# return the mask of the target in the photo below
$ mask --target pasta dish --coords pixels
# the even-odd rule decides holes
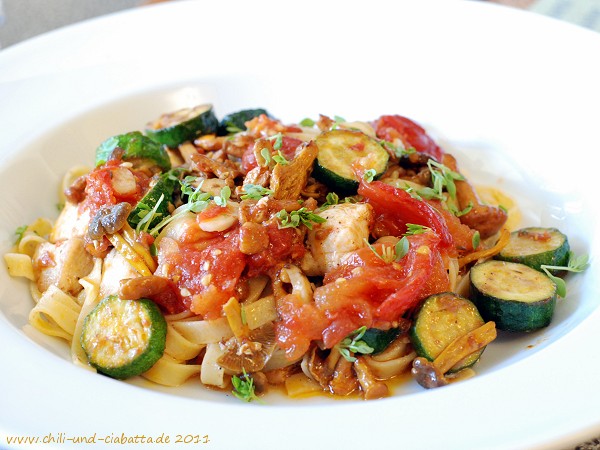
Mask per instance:
[[[262,109],[241,110],[218,119],[210,104],[167,113],[140,130],[110,137],[96,148],[94,168],[74,167],[65,175],[61,189],[61,212],[55,221],[42,218],[18,229],[15,250],[4,256],[11,276],[28,278],[34,303],[28,322],[44,334],[68,341],[74,364],[120,380],[140,376],[161,385],[176,386],[199,379],[202,385],[230,392],[246,402],[257,398],[273,386],[282,386],[291,398],[317,393],[375,399],[391,395],[389,381],[408,373],[424,388],[435,388],[473,376],[477,362],[499,331],[509,334],[535,331],[550,324],[557,298],[567,295],[562,275],[583,270],[588,260],[572,256],[567,237],[556,228],[530,227],[519,229],[519,210],[511,199],[495,189],[476,189],[462,174],[458,162],[417,123],[401,115],[384,115],[374,120],[355,122],[324,116],[287,125]]]

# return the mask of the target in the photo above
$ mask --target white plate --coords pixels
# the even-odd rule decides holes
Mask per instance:
[[[57,182],[70,165],[91,163],[96,145],[111,134],[138,129],[161,113],[202,101],[213,101],[219,114],[245,107],[263,106],[287,122],[322,113],[365,121],[386,113],[404,114],[424,124],[458,159],[473,181],[498,185],[519,200],[526,223],[561,227],[570,236],[575,252],[596,254],[599,243],[594,231],[597,222],[598,108],[600,101],[599,35],[543,17],[476,2],[305,1],[294,3],[240,0],[224,2],[180,2],[147,7],[78,24],[0,51],[0,253],[9,250],[15,228],[40,216],[56,217]],[[41,336],[25,326],[31,305],[26,284],[0,271],[0,447],[6,447],[8,436],[54,437],[36,448],[82,448],[60,438],[95,437],[97,448],[113,448],[99,438],[144,435],[171,439],[209,435],[211,449],[324,448],[369,448],[387,444],[397,448],[563,448],[600,434],[600,361],[595,352],[600,338],[598,271],[594,264],[585,274],[568,278],[569,296],[559,303],[554,323],[542,332],[501,340],[489,347],[474,379],[428,392],[408,383],[399,387],[394,398],[371,402],[268,399],[267,405],[245,404],[192,383],[180,389],[157,389],[143,382],[122,383],[73,367],[63,343]],[[180,448],[183,444],[156,444],[147,448]],[[140,448],[139,443],[117,448]]]

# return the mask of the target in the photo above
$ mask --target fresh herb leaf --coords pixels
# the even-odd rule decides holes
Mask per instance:
[[[452,199],[456,199],[456,190],[455,181],[460,180],[464,180],[464,177],[460,174],[451,170],[446,166],[437,162],[430,158],[427,163],[432,179],[434,192],[435,191],[441,198],[444,187]]]
[[[352,332],[337,345],[337,348],[340,353],[347,361],[352,362],[356,361],[356,358],[351,354],[370,354],[375,350],[365,342],[361,340],[367,330],[367,326],[363,326]]]
[[[241,200],[251,199],[258,200],[263,197],[274,194],[274,191],[259,185],[250,184],[246,184],[243,186],[245,193],[240,196]]]
[[[307,228],[312,229],[314,223],[323,223],[327,220],[304,207],[303,207],[298,210],[289,213],[283,209],[276,214],[276,216],[280,223],[279,226],[280,229],[287,228],[296,228],[302,224],[306,226]]]
[[[364,173],[363,178],[364,180],[370,183],[371,182],[375,179],[374,178],[377,174],[377,173],[375,169],[369,169]]]
[[[410,245],[410,244],[408,240],[405,235],[404,237],[403,237],[399,240],[395,246],[395,261],[398,261],[404,257],[408,252]]]
[[[225,207],[231,195],[231,191],[230,187],[226,185],[221,189],[220,194],[219,196],[214,197],[214,201],[218,206]]]
[[[471,211],[473,207],[473,203],[469,201],[469,203],[463,210],[459,210],[454,206],[450,206],[449,204],[449,209],[456,217],[460,217],[467,214]]]
[[[271,161],[271,153],[268,147],[264,147],[261,151],[260,153],[264,160],[264,164],[260,164],[264,167],[268,167],[270,165]]]
[[[427,232],[427,231],[431,230],[431,228],[421,225],[411,223],[407,223],[406,226],[407,226],[407,230],[404,234],[405,236],[412,235],[422,234]]]
[[[138,233],[142,231],[147,232],[150,225],[155,218],[159,218],[162,214],[157,212],[157,211],[165,197],[162,193],[155,205],[151,210],[146,204],[141,203],[138,205],[142,208],[139,212],[138,215],[141,219],[136,226],[136,230]]]
[[[399,159],[403,157],[403,156],[407,156],[416,153],[416,149],[412,147],[405,148],[402,144],[396,145],[392,142],[384,140],[380,140],[379,142],[382,146],[395,155]]]
[[[244,130],[234,125],[230,125],[226,127],[226,131],[230,134],[235,134],[241,132],[245,131]]]
[[[243,374],[240,376],[233,376],[231,380],[233,387],[232,394],[239,399],[246,402],[250,402],[254,400],[260,401],[255,392],[255,387],[253,378],[243,370]]]
[[[481,239],[479,231],[475,231],[475,232],[472,237],[472,243],[473,249],[476,249],[480,244],[480,239]]]
[[[269,137],[268,140],[274,141],[273,145],[273,149],[276,150],[280,150],[282,147],[282,142],[283,136],[281,132]]]
[[[334,121],[331,127],[331,130],[334,130],[339,128],[341,124],[346,122],[346,120],[342,117],[335,115],[333,119]]]
[[[373,245],[368,242],[367,239],[363,239],[368,248],[380,259],[384,262],[389,263],[397,262],[405,256],[408,252],[410,244],[407,238],[403,237],[398,241],[394,247],[383,245],[382,248],[382,254],[379,254]]]
[[[316,122],[313,120],[309,118],[304,118],[303,120],[299,122],[299,125],[306,127],[312,127],[314,126]]]
[[[326,201],[321,205],[320,209],[323,210],[330,206],[331,206],[339,204],[339,196],[334,192],[329,192],[326,197]]]
[[[565,298],[567,293],[566,286],[566,282],[561,278],[552,274],[549,270],[567,271],[577,273],[585,271],[589,266],[589,255],[585,254],[575,258],[574,252],[570,251],[567,266],[561,266],[541,265],[540,267],[545,273],[555,284],[557,288],[557,294],[561,297]]]
[[[188,199],[187,203],[178,208],[178,212],[176,214],[166,217],[152,229],[147,232],[156,237],[163,228],[171,222],[189,212],[197,213],[205,209],[210,203],[211,195],[201,191],[203,179],[196,188],[192,185],[197,179],[197,177],[189,176],[180,181],[182,194],[187,195]]]
[[[28,225],[22,225],[17,228],[14,233],[16,236],[15,244],[18,244],[22,239],[28,227]]]
[[[278,164],[283,165],[287,165],[290,163],[289,162],[284,156],[281,152],[282,151],[278,150],[278,154],[273,156],[272,159]]]

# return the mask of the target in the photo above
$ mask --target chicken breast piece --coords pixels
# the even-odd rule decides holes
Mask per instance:
[[[365,239],[368,240],[370,231],[374,218],[371,206],[363,203],[345,203],[331,206],[318,214],[327,220],[323,223],[315,225],[307,234],[307,247],[309,251],[305,256],[301,265],[304,272],[310,276],[321,276],[340,265],[350,253],[365,246]]]
[[[49,243],[43,243],[39,245],[33,258],[34,272],[36,277],[38,288],[41,292],[45,292],[49,286],[54,285],[63,291],[72,295],[77,295],[83,288],[79,282],[80,279],[88,275],[94,267],[93,257],[85,250],[85,245],[84,240],[80,237],[73,237],[55,244]]]
[[[68,239],[74,236],[83,237],[86,233],[91,219],[89,210],[87,210],[80,212],[78,205],[68,202],[66,202],[55,224],[50,238],[51,242],[56,242]]]
[[[110,295],[115,295],[119,292],[120,286],[120,281],[124,279],[135,278],[140,276],[139,274],[131,265],[118,251],[113,248],[107,255],[104,260],[102,278],[100,284],[99,298],[104,298]]]

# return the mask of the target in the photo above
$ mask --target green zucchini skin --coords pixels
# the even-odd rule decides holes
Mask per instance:
[[[150,369],[163,355],[166,343],[167,323],[157,305],[149,299],[131,300],[123,300],[113,294],[102,300],[85,318],[80,340],[82,347],[88,358],[90,365],[96,368],[99,372],[116,379],[124,379],[139,375]]]
[[[482,326],[485,322],[474,303],[468,299],[450,292],[431,295],[425,300],[417,313],[416,318],[409,331],[411,342],[417,355],[432,361],[454,340]],[[479,359],[485,349],[481,349],[458,363],[448,372],[453,373],[474,365]]]
[[[128,217],[128,221],[131,227],[135,229],[142,219],[145,212],[154,209],[161,196],[165,196],[156,210],[156,216],[149,221],[148,228],[151,228],[155,226],[166,217],[170,215],[169,206],[172,200],[175,190],[179,184],[178,177],[180,171],[174,169],[159,176],[157,182],[148,191],[131,212]]]
[[[375,355],[380,353],[386,349],[392,341],[393,341],[399,336],[401,331],[400,328],[391,328],[388,330],[383,330],[375,328],[370,328],[365,331],[361,339],[365,343],[370,347],[374,349],[371,355]]]
[[[570,248],[569,242],[567,236],[555,228],[529,227],[512,232],[508,245],[494,258],[499,260],[520,263],[541,271],[541,265],[556,266],[565,266],[568,264]],[[559,271],[550,271],[554,273]]]
[[[495,260],[490,260],[472,267],[470,273],[470,284],[471,298],[478,308],[485,320],[494,321],[499,330],[514,332],[531,332],[550,325],[554,312],[557,298],[556,285],[544,274],[524,264]]]
[[[106,163],[109,160],[115,149],[120,148],[124,151],[123,156],[123,160],[129,160],[133,159],[148,160],[155,164],[163,171],[168,171],[171,167],[171,163],[168,155],[165,149],[159,144],[138,131],[135,131],[110,137],[100,144],[96,150],[95,161],[96,167]]]
[[[194,140],[198,136],[216,133],[218,126],[218,121],[211,104],[205,104],[190,108],[184,108],[171,113],[165,114],[155,121],[147,124],[145,132],[148,137],[153,140],[168,147],[176,147],[185,142]]]
[[[374,180],[379,177],[386,171],[389,158],[387,151],[375,140],[360,131],[337,129],[319,134],[315,142],[318,148],[318,153],[314,166],[312,174],[316,179],[322,182],[336,192],[349,195],[355,194],[359,186],[359,179],[352,166],[358,164],[365,170],[375,170]]]
[[[223,117],[219,123],[217,135],[222,136],[226,136],[231,133],[231,130],[237,130],[246,131],[245,121],[246,122],[263,114],[270,117],[269,113],[264,108],[256,108],[254,109],[246,109],[231,113]]]

